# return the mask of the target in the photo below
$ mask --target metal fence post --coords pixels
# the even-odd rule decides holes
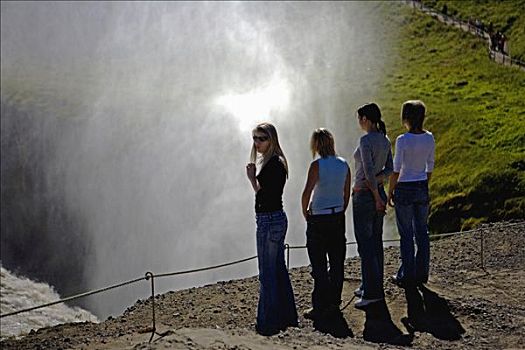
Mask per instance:
[[[155,313],[155,302],[154,297],[155,299],[154,286],[154,277],[153,273],[148,271],[145,275],[146,279],[146,280],[151,279],[151,290],[152,294],[151,298],[152,304],[152,332],[149,341],[150,344],[156,332]]]

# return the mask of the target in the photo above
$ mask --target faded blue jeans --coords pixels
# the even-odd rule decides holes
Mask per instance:
[[[417,181],[415,182],[401,182],[397,184],[394,193],[394,200],[397,226],[400,238],[401,265],[398,272],[397,277],[401,282],[418,284],[427,282],[429,274],[430,250],[429,238],[427,220],[428,220],[429,204],[428,181]],[[417,246],[417,252],[414,248],[414,239]]]
[[[361,261],[362,286],[364,299],[380,299],[384,298],[383,278],[384,274],[384,256],[382,239],[384,214],[377,211],[375,205],[375,201],[371,191],[359,191],[352,194],[354,232],[358,247],[358,251]],[[379,186],[379,192],[381,196],[386,203],[386,194],[383,187]]]
[[[272,212],[256,213],[257,230],[256,235],[259,273],[260,289],[257,317],[257,330],[260,334],[267,335],[273,335],[285,329],[289,326],[298,326],[298,319],[292,287],[284,259],[284,244],[288,223],[286,213],[282,210]]]

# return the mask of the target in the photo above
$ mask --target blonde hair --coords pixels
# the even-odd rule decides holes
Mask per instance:
[[[335,143],[333,135],[325,128],[319,128],[314,130],[311,137],[310,148],[311,148],[312,156],[314,158],[316,153],[320,155],[323,158],[336,155],[335,148]]]
[[[252,132],[257,132],[262,133],[269,138],[269,147],[267,151],[262,155],[261,170],[271,158],[276,155],[280,158],[284,166],[288,178],[288,165],[287,160],[280,146],[278,139],[278,135],[275,127],[271,124],[266,122],[257,125]],[[257,160],[257,151],[254,143],[252,146],[250,159],[254,164]]]

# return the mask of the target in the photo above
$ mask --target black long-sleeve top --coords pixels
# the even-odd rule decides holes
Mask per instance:
[[[259,191],[256,193],[255,202],[255,209],[256,213],[277,211],[283,209],[282,196],[284,187],[286,180],[286,171],[283,163],[282,163],[277,155],[276,155],[271,158],[261,170],[257,177],[260,187]]]

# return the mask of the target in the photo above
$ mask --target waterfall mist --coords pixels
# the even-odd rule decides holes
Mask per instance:
[[[290,166],[290,178],[285,188],[284,203],[290,220],[287,242],[293,245],[305,245],[305,224],[300,211],[300,196],[311,157],[308,140],[314,128],[323,126],[334,132],[337,152],[354,164],[351,156],[360,133],[354,115],[357,106],[374,99],[388,47],[375,36],[377,26],[383,19],[375,2],[1,2],[1,193],[1,260],[6,268],[51,284],[64,296],[142,276],[147,271],[162,273],[212,265],[255,255],[254,194],[244,172],[251,146],[251,128],[261,121],[274,122]],[[137,299],[148,296],[149,286],[146,282],[87,298],[78,302],[101,317],[118,313]],[[155,287],[158,292],[257,274],[255,261],[219,270],[158,280]],[[293,251],[292,266],[308,264],[305,252]],[[354,240],[349,210],[347,217],[347,240]]]

